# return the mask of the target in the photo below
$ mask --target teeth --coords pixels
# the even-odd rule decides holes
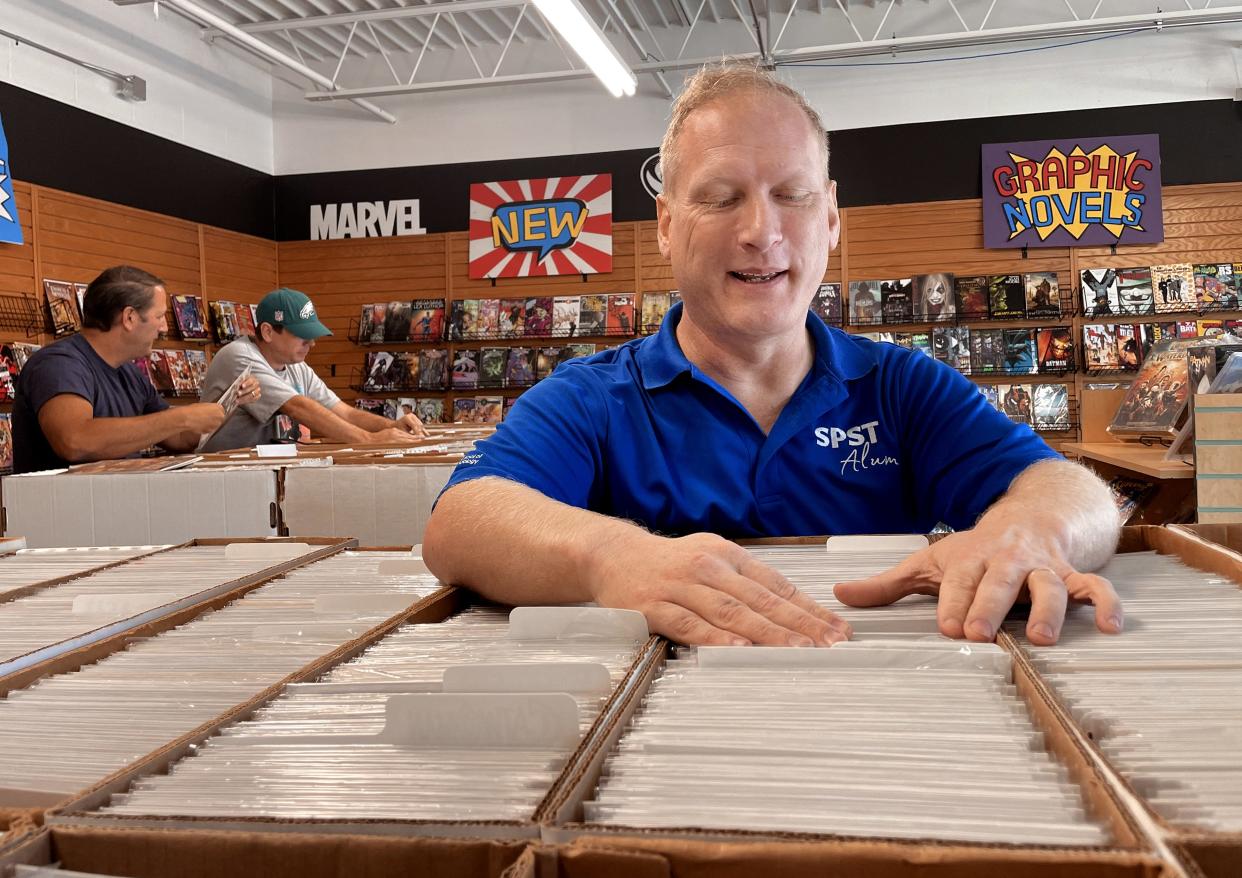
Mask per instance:
[[[770,280],[777,276],[782,272],[774,272],[766,274],[751,274],[743,272],[730,272],[736,277],[748,282],[758,282]]]

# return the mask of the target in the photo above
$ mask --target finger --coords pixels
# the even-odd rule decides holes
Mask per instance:
[[[965,621],[964,631],[967,638],[977,642],[991,642],[1005,617],[1015,602],[1028,572],[1014,564],[1002,562],[993,562],[988,567],[980,581]]]
[[[721,645],[744,646],[752,645],[747,639],[715,627],[699,616],[684,607],[663,601],[659,601],[647,606],[644,610],[650,630],[654,633],[663,635],[676,642],[688,645]]]
[[[812,638],[795,630],[786,628],[756,612],[745,603],[727,592],[715,587],[695,583],[678,591],[677,603],[715,627],[759,645],[809,647],[816,645]]]
[[[927,589],[933,584],[928,581],[928,559],[921,550],[889,570],[865,579],[838,583],[834,588],[834,595],[844,604],[855,607],[869,607],[889,605],[906,596],[917,593],[928,594],[935,593]]]
[[[747,552],[737,571],[744,577],[753,581],[771,593],[834,629],[846,639],[852,635],[852,630],[847,622],[838,615],[820,604],[808,595],[796,588],[784,575],[763,563]],[[751,602],[752,607],[763,612],[760,608]]]
[[[1031,608],[1026,629],[1027,638],[1034,644],[1044,646],[1054,645],[1059,638],[1064,622],[1068,599],[1067,586],[1063,579],[1053,570],[1045,567],[1030,571],[1026,580],[1031,600]]]
[[[1110,581],[1103,577],[1088,573],[1074,573],[1065,579],[1070,596],[1079,600],[1090,600],[1095,608],[1095,616],[1098,629],[1105,633],[1120,634],[1124,626],[1124,614],[1121,601]]]
[[[839,619],[840,624],[832,624],[798,605],[788,598],[799,593],[783,576],[770,587],[738,573],[727,572],[706,583],[739,600],[760,616],[791,632],[803,635],[815,643],[822,645],[830,645],[848,639],[848,627]]]
[[[979,584],[986,570],[986,565],[981,561],[964,561],[947,567],[941,579],[938,591],[937,610],[937,621],[939,630],[946,636],[958,639],[966,637],[965,624]]]

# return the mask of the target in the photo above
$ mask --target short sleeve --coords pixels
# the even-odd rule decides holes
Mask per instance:
[[[261,390],[260,398],[241,407],[254,419],[261,424],[270,421],[287,401],[298,395],[297,391],[286,381],[278,375],[256,349],[241,340],[237,340],[224,347],[213,361],[212,367],[222,369],[223,373],[213,380],[213,387],[222,395],[248,365]]]
[[[340,398],[333,392],[310,366],[299,363],[300,369],[299,377],[304,388],[303,394],[326,408],[331,409],[341,402]]]
[[[1015,423],[988,403],[975,384],[950,367],[916,352],[903,357],[898,367],[891,370],[887,392],[900,401],[898,407],[903,419],[903,445],[909,461],[920,513],[957,529],[969,528],[1000,497],[1019,474],[1037,461],[1061,458],[1029,426]]]
[[[598,487],[602,482],[603,440],[607,433],[608,414],[604,395],[593,379],[589,365],[566,364],[522,395],[492,436],[476,445],[475,450],[463,458],[449,479],[445,491],[464,482],[485,477],[499,477],[531,487],[550,498],[576,507],[587,508],[596,504]]]
[[[56,396],[67,394],[76,395],[92,403],[95,395],[95,379],[88,366],[76,357],[62,355],[58,352],[52,352],[45,356],[31,361],[21,373],[20,378],[22,392],[29,400],[32,412],[37,416],[44,405]]]

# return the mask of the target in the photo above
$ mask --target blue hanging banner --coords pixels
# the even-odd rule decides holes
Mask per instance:
[[[0,242],[22,244],[23,240],[21,224],[18,216],[9,167],[7,138],[4,133],[2,120],[0,120]]]

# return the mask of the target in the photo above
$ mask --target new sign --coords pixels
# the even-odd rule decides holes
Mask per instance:
[[[1043,141],[1006,144],[984,144],[982,148],[982,178],[985,248],[1090,246],[1162,242],[1163,238],[1159,145],[1158,135],[1135,135],[1065,141]]]
[[[603,273],[612,272],[612,175],[601,174],[472,184],[470,188],[470,214],[469,275],[472,279]]]

